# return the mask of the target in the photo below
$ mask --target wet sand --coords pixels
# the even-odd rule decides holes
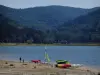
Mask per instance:
[[[25,62],[24,64],[19,62],[12,61],[8,61],[0,60],[0,75],[97,75],[98,73],[99,71],[100,73],[100,69],[87,67],[88,66],[83,66],[75,68],[74,66],[74,68],[66,69],[62,69],[51,66],[53,65],[43,64],[37,64],[30,62]]]

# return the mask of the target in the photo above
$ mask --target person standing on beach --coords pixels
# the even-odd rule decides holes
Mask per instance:
[[[21,59],[22,61],[21,57],[19,59],[21,64]]]
[[[24,63],[24,58],[23,60],[23,65]]]

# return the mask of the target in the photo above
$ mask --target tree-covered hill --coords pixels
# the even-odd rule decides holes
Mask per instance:
[[[69,7],[57,6],[38,7],[33,8],[21,9],[15,9],[3,6],[0,6],[0,10],[3,10],[1,11],[0,12],[0,42],[26,42],[31,43],[29,42],[40,43],[54,43],[61,42],[63,43],[70,42],[68,43],[73,42],[83,43],[92,42],[100,42],[100,9],[99,7],[90,9],[85,9]],[[74,11],[76,12],[73,12]]]
[[[67,22],[62,25],[58,27],[58,33],[56,33],[60,36],[65,36],[61,38],[58,39],[63,39],[67,40],[71,42],[100,42],[100,8],[98,9],[97,10],[87,14],[88,15],[81,16],[71,21]]]
[[[43,28],[47,29],[53,26],[57,26],[62,24],[67,21],[71,20],[81,15],[83,15],[87,14],[87,13],[92,11],[96,9],[96,8],[91,9],[87,9],[77,8],[65,6],[53,6],[37,7],[32,8],[18,9],[11,8],[4,6],[0,5],[0,11],[1,9],[0,13],[3,14],[13,20],[14,20],[20,24],[24,25],[25,26],[31,27],[35,27],[40,29]]]
[[[39,30],[36,30],[32,28],[29,28],[18,25],[15,21],[11,20],[3,15],[1,13],[0,16],[0,42],[16,42],[23,43],[28,41],[36,43],[41,43],[42,41],[46,42],[44,40],[45,36],[43,32]]]

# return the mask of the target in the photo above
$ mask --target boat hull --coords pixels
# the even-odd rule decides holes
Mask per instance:
[[[61,68],[68,68],[72,66],[69,64],[56,64],[56,67]]]

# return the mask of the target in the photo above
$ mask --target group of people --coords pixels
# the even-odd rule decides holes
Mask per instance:
[[[20,56],[19,61],[20,59],[20,63],[23,62],[24,64],[24,58],[23,60]]]

